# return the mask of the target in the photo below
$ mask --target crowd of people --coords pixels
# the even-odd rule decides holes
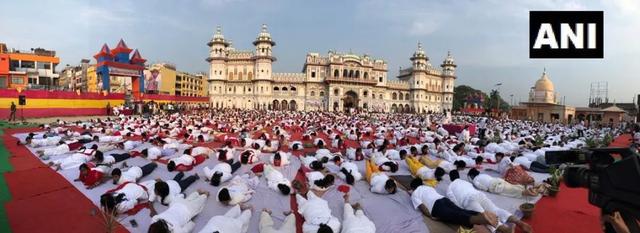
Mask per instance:
[[[289,212],[280,227],[275,227],[271,209],[255,210],[245,203],[256,195],[264,195],[255,191],[256,184],[263,178],[272,192],[293,197],[297,203],[297,213],[305,220],[301,223],[303,232],[376,232],[376,224],[368,218],[360,203],[351,203],[347,186],[366,181],[375,195],[394,195],[401,189],[407,192],[415,210],[435,220],[493,232],[512,232],[514,226],[525,232],[533,232],[532,228],[512,213],[497,206],[485,194],[490,193],[518,199],[547,194],[549,184],[535,181],[531,173],[548,173],[549,167],[544,156],[547,151],[574,149],[584,147],[589,139],[620,135],[625,129],[609,127],[590,128],[580,124],[573,125],[486,118],[482,117],[433,114],[429,115],[374,113],[296,112],[225,109],[214,111],[195,108],[187,114],[163,112],[146,117],[122,116],[79,122],[58,121],[43,127],[45,132],[31,133],[21,143],[35,149],[38,156],[55,169],[77,169],[77,182],[82,182],[88,190],[106,184],[113,188],[101,195],[99,203],[103,210],[114,215],[135,215],[140,209],[150,208],[152,215],[148,232],[247,232],[250,220],[259,211],[259,232],[296,232],[295,212]],[[230,208],[224,215],[212,216],[202,229],[196,229],[192,219],[203,211],[210,197]],[[333,214],[323,194],[334,187],[344,192],[344,214],[342,221]],[[304,174],[302,179],[285,176],[281,170],[295,160],[300,160],[299,174]],[[162,169],[176,174],[173,179],[164,180],[146,177],[156,169]],[[218,188],[216,193],[203,189],[187,191],[194,182],[204,182]],[[408,184],[398,180],[396,174],[405,166],[414,178]],[[142,166],[128,166],[127,160],[135,157],[145,158],[149,162]],[[435,187],[445,179],[451,181],[445,192],[438,192]],[[460,126],[463,130],[456,132],[445,129],[445,123]],[[154,210],[156,205],[169,205],[162,213]],[[250,172],[238,173],[240,167],[251,167]]]

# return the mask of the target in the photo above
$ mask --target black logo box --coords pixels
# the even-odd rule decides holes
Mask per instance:
[[[603,11],[530,11],[529,29],[530,33],[529,54],[531,58],[604,58],[604,16]],[[563,23],[569,24],[571,28],[575,31],[576,23],[584,23],[584,49],[576,49],[573,43],[569,42],[569,48],[564,49],[560,48],[554,49],[547,45],[543,45],[540,49],[533,49],[541,25],[544,23],[550,23],[554,33],[556,41],[560,44],[560,25]],[[596,49],[591,49],[587,48],[588,40],[588,33],[587,24],[596,23]]]

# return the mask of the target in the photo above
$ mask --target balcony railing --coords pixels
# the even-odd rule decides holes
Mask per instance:
[[[345,82],[354,83],[369,84],[373,84],[373,85],[377,84],[377,81],[372,79],[366,80],[362,78],[340,78],[332,77],[329,77],[325,78],[325,81],[330,82]]]

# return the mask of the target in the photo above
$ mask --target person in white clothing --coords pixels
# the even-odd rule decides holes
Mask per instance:
[[[470,182],[460,179],[458,171],[455,170],[450,172],[449,176],[452,181],[447,190],[447,197],[458,206],[461,208],[477,212],[484,212],[486,211],[494,213],[498,216],[499,225],[495,229],[489,228],[498,232],[508,233],[514,231],[507,223],[513,223],[523,231],[528,233],[532,231],[531,227],[526,223],[524,223],[507,211],[496,206],[484,193],[477,190]]]
[[[246,233],[248,228],[249,223],[252,215],[252,209],[248,206],[236,205],[230,209],[223,215],[213,216],[207,223],[198,233],[210,233],[214,232],[223,233]]]
[[[347,193],[343,196],[345,201],[344,205],[343,216],[343,220],[341,233],[371,233],[376,232],[376,227],[374,223],[366,216],[361,208],[359,202],[352,206],[349,202],[349,194]]]
[[[128,182],[137,182],[143,177],[149,174],[158,166],[155,162],[151,162],[141,167],[135,166],[129,167],[124,173],[120,168],[116,168],[112,169],[111,174],[112,179],[114,184],[119,185]],[[124,162],[122,167],[127,167],[126,162]]]
[[[298,206],[298,212],[302,215],[305,220],[302,227],[303,229],[303,233],[332,232],[339,232],[341,225],[338,219],[331,215],[331,209],[330,209],[327,201],[317,196],[312,192],[306,192],[307,199],[297,193],[296,198]]]
[[[186,198],[179,198],[170,204],[169,208],[163,212],[152,217],[148,232],[151,233],[162,233],[166,232],[179,233],[187,233],[192,231],[196,224],[191,220],[204,209],[209,193],[201,190],[198,191],[192,193]]]
[[[55,171],[62,169],[64,170],[69,169],[76,168],[85,163],[91,160],[92,157],[86,155],[82,153],[75,153],[73,154],[68,156],[48,163],[49,166],[54,168]]]
[[[100,197],[100,205],[107,213],[111,213],[115,215],[124,213],[135,208],[139,203],[144,202],[148,199],[148,193],[145,186],[134,183],[128,183],[107,192]]]
[[[524,185],[519,185],[508,183],[504,179],[496,177],[491,176],[486,174],[481,174],[477,169],[473,168],[469,170],[468,175],[476,189],[505,196],[517,198],[521,198],[523,196],[536,196],[546,189],[546,185],[544,183],[536,186],[525,189]]]
[[[356,164],[352,162],[342,162],[340,166],[340,172],[336,175],[347,182],[347,184],[353,185],[356,181],[358,181],[362,179],[362,174],[360,173]]]
[[[283,175],[280,171],[276,170],[273,166],[267,164],[265,165],[264,166],[264,175],[267,181],[267,186],[272,189],[280,192],[284,195],[289,195],[291,191],[291,182],[283,176]]]
[[[216,164],[212,169],[207,166],[202,169],[205,175],[205,181],[209,181],[210,184],[214,186],[219,186],[220,184],[230,180],[234,172],[241,167],[241,163],[239,161],[233,162],[233,159],[232,159]]]
[[[423,180],[419,178],[415,178],[410,184],[411,190],[411,200],[414,208],[418,210],[427,217],[449,223],[460,225],[471,229],[475,225],[496,225],[498,221],[495,214],[487,212],[482,213],[463,209],[459,207],[449,199],[441,195],[432,187],[424,184]]]
[[[255,187],[259,181],[258,181],[257,177],[251,177],[247,174],[242,175],[233,177],[231,181],[225,186],[220,189],[217,194],[217,199],[222,203],[228,205],[234,205],[246,202],[246,201],[250,200],[255,192],[252,187]]]
[[[277,152],[270,156],[270,163],[274,166],[278,167],[282,167],[287,165],[290,163],[289,158],[290,157],[289,153],[283,152]]]
[[[296,233],[296,225],[295,215],[289,211],[289,213],[285,213],[286,217],[280,228],[275,228],[273,220],[271,216],[272,212],[268,209],[263,209],[263,210],[260,216],[259,227],[259,233]]]

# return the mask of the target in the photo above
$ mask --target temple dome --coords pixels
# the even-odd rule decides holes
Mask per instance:
[[[552,82],[548,77],[548,76],[545,71],[540,79],[536,81],[535,85],[534,87],[535,91],[548,91],[553,92],[554,90],[554,86]]]

